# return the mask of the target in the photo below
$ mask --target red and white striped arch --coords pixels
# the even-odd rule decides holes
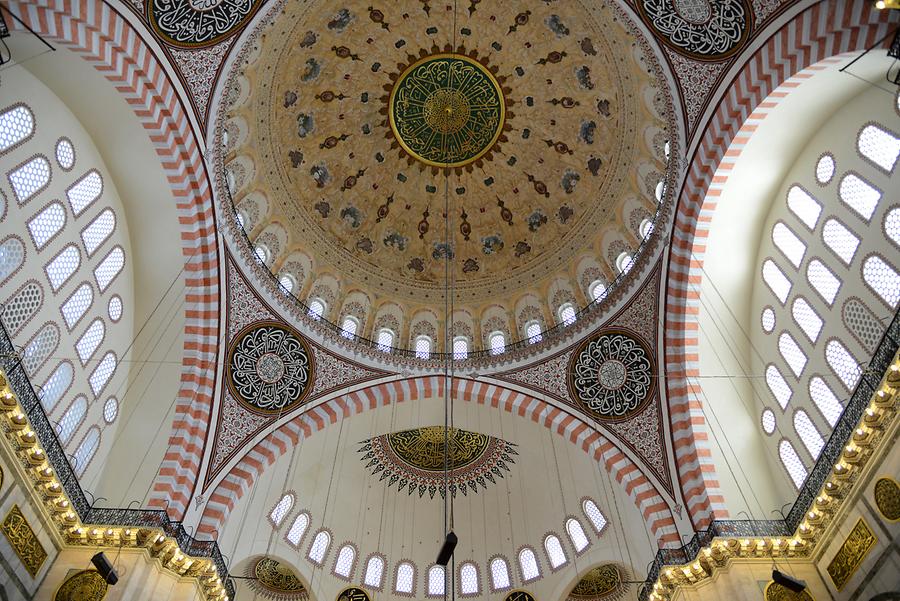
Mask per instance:
[[[193,484],[199,469],[210,416],[215,378],[215,361],[218,341],[219,263],[215,221],[210,182],[185,109],[159,61],[137,31],[109,5],[99,0],[42,0],[32,3],[9,0],[8,8],[42,36],[79,54],[106,77],[131,106],[153,144],[169,184],[180,222],[185,284],[186,312],[181,382],[169,448],[159,471],[150,504],[157,507],[168,507],[173,517],[181,517],[193,492]]]
[[[886,11],[875,11],[867,0],[827,0],[811,6],[786,23],[748,60],[730,86],[704,131],[702,139],[692,159],[685,184],[680,193],[670,248],[666,301],[665,356],[673,440],[680,483],[688,512],[695,529],[704,529],[713,518],[726,517],[727,513],[715,474],[702,407],[699,374],[699,296],[707,237],[718,197],[730,168],[757,124],[801,80],[809,76],[803,69],[816,70],[815,63],[842,53],[866,48],[888,32]]]
[[[441,375],[399,380],[376,385],[337,397],[294,418],[256,444],[229,472],[213,491],[200,521],[197,533],[216,538],[229,514],[237,502],[268,467],[302,440],[343,419],[395,403],[443,397],[445,380]],[[633,462],[612,443],[581,419],[541,400],[506,388],[473,380],[456,378],[452,385],[454,398],[502,410],[543,425],[585,451],[607,470],[631,497],[660,546],[680,546],[680,540],[671,511],[657,490]]]

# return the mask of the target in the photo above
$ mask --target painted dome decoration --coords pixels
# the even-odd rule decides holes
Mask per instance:
[[[275,559],[264,556],[255,561],[248,572],[250,586],[259,594],[264,597],[281,601],[309,601],[309,592],[290,566]]]
[[[213,45],[233,35],[245,25],[263,2],[259,0],[146,0],[146,13],[155,33],[167,43],[177,47],[198,48]]]
[[[747,0],[640,0],[637,4],[642,18],[664,43],[677,52],[699,60],[723,60],[742,50],[753,27],[753,10]]]

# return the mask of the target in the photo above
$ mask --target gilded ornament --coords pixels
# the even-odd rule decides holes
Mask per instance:
[[[437,167],[460,167],[478,160],[490,151],[501,135],[506,117],[506,107],[501,86],[493,74],[479,62],[464,55],[447,53],[428,56],[415,62],[402,72],[393,87],[389,99],[389,123],[395,138],[407,153],[427,165]]]
[[[526,591],[522,590],[517,590],[509,593],[504,599],[504,601],[536,601],[533,595]]]
[[[747,0],[641,0],[637,3],[641,17],[662,42],[677,52],[698,60],[722,60],[732,56],[744,48],[753,26],[753,10]]]
[[[845,541],[829,564],[827,570],[837,590],[841,591],[861,564],[868,553],[877,542],[877,538],[867,524],[863,518],[859,518],[856,524]]]
[[[771,580],[766,586],[764,593],[764,597],[765,601],[815,601],[807,588],[798,594],[785,587]]]
[[[350,587],[343,590],[337,597],[336,601],[371,601],[367,592],[360,588],[354,587]]]
[[[893,478],[884,477],[877,480],[874,489],[874,498],[877,508],[885,518],[891,521],[895,521],[900,520],[900,486]]]
[[[247,574],[250,578],[250,586],[258,593],[266,597],[283,601],[308,601],[309,594],[303,583],[296,575],[290,566],[270,557],[261,557],[247,570]]]
[[[55,593],[54,601],[102,601],[105,597],[108,589],[108,585],[105,579],[95,570],[84,570],[76,573],[66,579]]]
[[[243,27],[255,13],[262,2],[258,0],[146,0],[146,14],[155,33],[168,44],[179,47],[196,48],[211,46],[233,35]]]
[[[570,599],[583,600],[592,600],[604,598],[614,593],[620,592],[622,585],[622,578],[619,570],[614,564],[605,564],[591,569],[575,586],[570,593]]]
[[[24,565],[30,575],[34,578],[47,558],[47,553],[17,504],[12,506],[2,525],[2,531],[11,546]]]

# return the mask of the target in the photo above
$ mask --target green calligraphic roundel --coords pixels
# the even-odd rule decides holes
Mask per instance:
[[[395,137],[407,153],[427,165],[439,167],[458,167],[474,162],[486,154],[496,143],[502,131],[505,118],[505,104],[501,87],[491,72],[477,61],[463,55],[449,54],[438,54],[423,58],[409,66],[398,78],[391,92],[389,103],[389,121]]]

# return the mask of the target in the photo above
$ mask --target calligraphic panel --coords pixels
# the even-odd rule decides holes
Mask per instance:
[[[878,539],[863,518],[860,518],[828,566],[827,570],[837,590],[840,592],[854,574]]]
[[[22,562],[29,574],[34,578],[40,570],[48,555],[18,505],[13,506],[0,527],[4,535],[16,554]]]
[[[95,570],[84,570],[76,573],[66,579],[57,591],[54,597],[54,601],[102,601],[106,596],[108,589],[108,584],[104,578]]]

